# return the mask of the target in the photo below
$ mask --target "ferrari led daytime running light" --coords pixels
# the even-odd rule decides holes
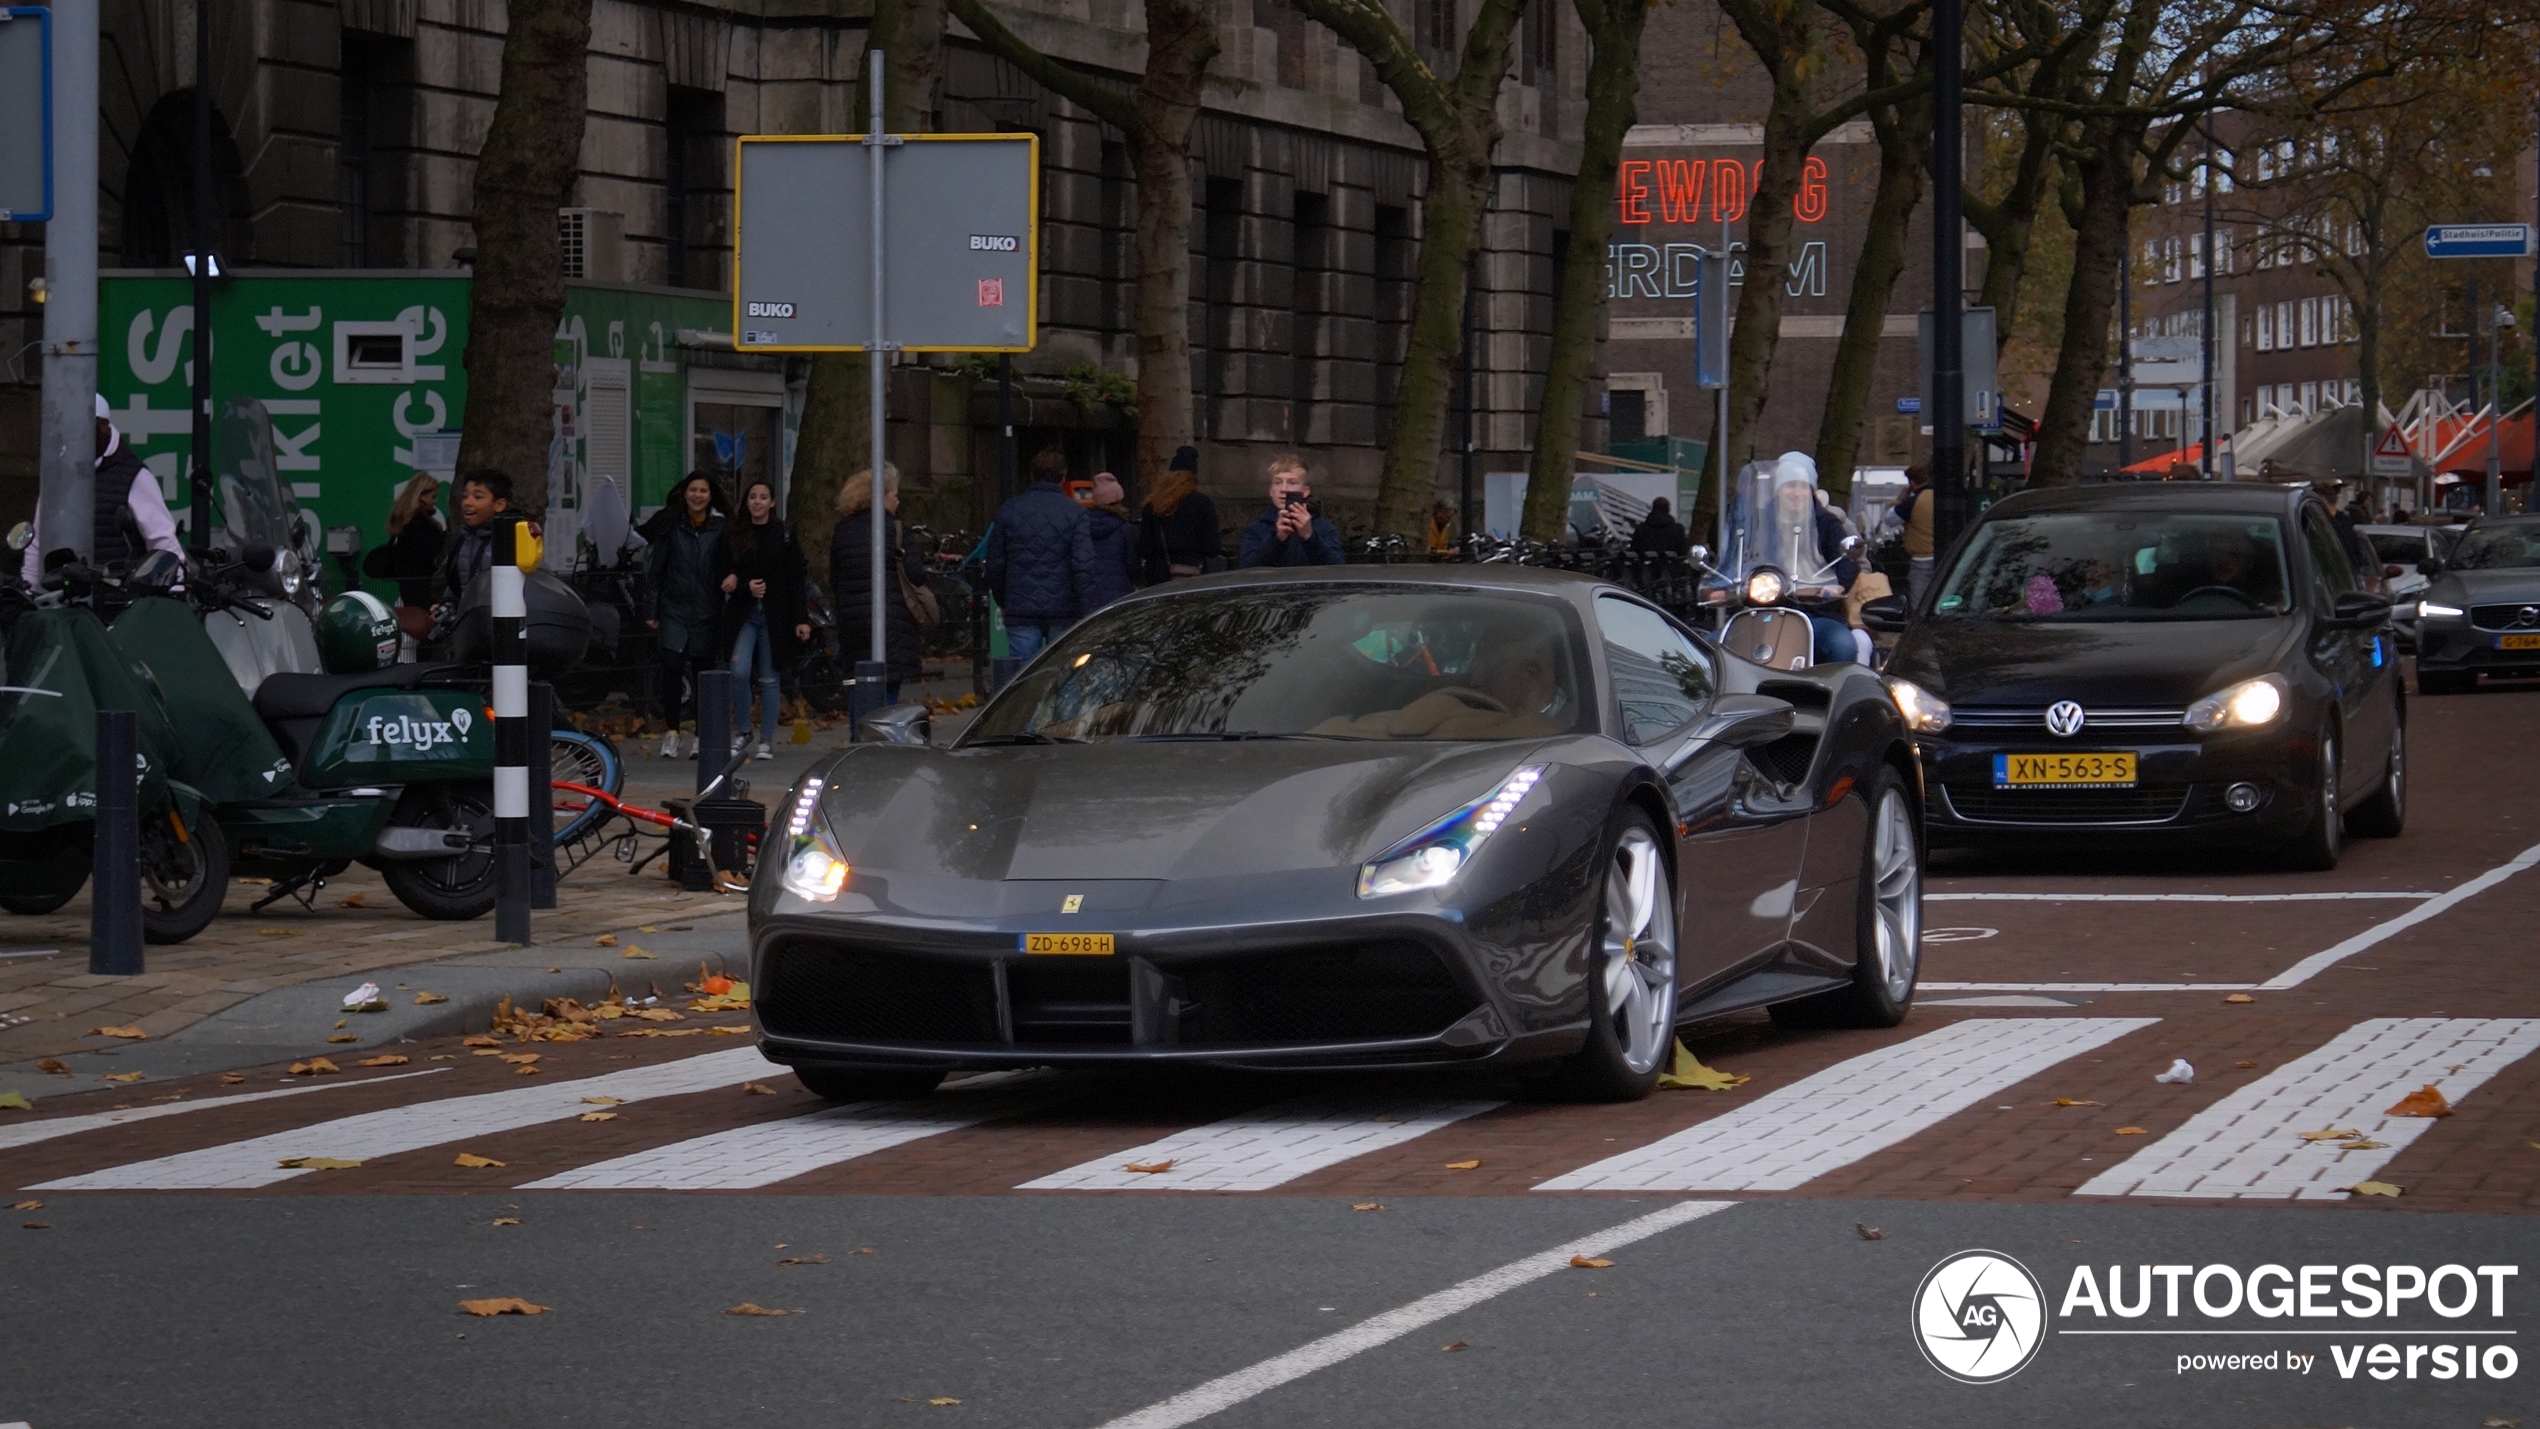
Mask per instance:
[[[788,823],[788,836],[794,838],[802,838],[808,834],[824,781],[819,775],[813,775],[806,778],[798,789]]]
[[[1881,677],[1907,727],[1917,733],[1931,734],[1945,731],[1954,722],[1950,704],[1910,681],[1893,675]]]
[[[781,881],[784,891],[811,902],[833,902],[844,887],[851,869],[816,822],[818,799],[824,782],[819,776],[807,777],[796,793],[787,824],[789,851]]]
[[[2274,723],[2285,710],[2287,690],[2280,676],[2268,675],[2238,683],[2199,700],[2187,709],[2183,722],[2188,729],[2205,732],[2226,728],[2258,728]]]
[[[1543,776],[1540,765],[1518,769],[1497,789],[1362,867],[1357,894],[1363,898],[1436,888],[1451,882],[1489,836],[1500,828]]]

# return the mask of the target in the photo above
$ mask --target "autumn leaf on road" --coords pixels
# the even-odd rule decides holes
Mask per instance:
[[[745,1082],[742,1087],[743,1093],[754,1095],[776,1095],[772,1088],[758,1082]]]
[[[2253,1060],[2239,1060],[2234,1063],[2235,1067],[2239,1069],[2255,1069],[2259,1063]]]
[[[612,1096],[585,1096],[579,1099],[584,1103],[607,1106],[621,1105],[624,1099]]]
[[[2379,1181],[2367,1180],[2356,1183],[2352,1186],[2333,1189],[2358,1195],[2390,1197],[2399,1197],[2402,1193],[2402,1188],[2393,1184]]]
[[[360,1159],[347,1159],[318,1156],[309,1156],[283,1159],[277,1162],[277,1167],[291,1169],[336,1170],[358,1168],[365,1163]]]
[[[1483,1163],[1478,1159],[1470,1159],[1456,1162],[1445,1163],[1444,1169],[1457,1170],[1461,1171],[1466,1170],[1478,1169]]]
[[[727,1315],[759,1317],[784,1317],[798,1312],[786,1309],[762,1307],[753,1302],[744,1302],[721,1312]]]
[[[643,949],[638,945],[628,944],[621,956],[626,959],[655,960],[658,955]]]
[[[419,991],[414,1000],[414,1005],[428,1005],[443,1004],[449,1001],[448,996],[428,991]]]
[[[828,1264],[828,1257],[824,1254],[814,1254],[812,1255],[785,1258],[774,1262],[779,1267],[811,1264]]]
[[[959,1406],[963,1401],[959,1398],[947,1396],[936,1396],[928,1399],[927,1403],[933,1407],[948,1407]]]
[[[550,1307],[534,1304],[518,1297],[490,1297],[459,1302],[459,1307],[469,1315],[483,1317],[510,1314],[529,1316],[549,1313]]]
[[[635,1018],[649,1022],[663,1023],[685,1021],[685,1014],[673,1010],[664,1008],[639,1009],[631,1014]]]
[[[354,909],[366,907],[364,893],[356,891],[338,900],[335,906],[339,908]]]
[[[617,1119],[619,1114],[612,1111],[592,1111],[580,1114],[578,1120],[584,1122],[605,1122]]]
[[[2448,1101],[2434,1084],[2429,1083],[2403,1098],[2396,1104],[2386,1110],[2385,1115],[2431,1118],[2447,1117],[2453,1113]]]
[[[120,1039],[135,1040],[146,1039],[148,1034],[136,1026],[101,1026],[90,1029],[90,1035],[94,1035]]]
[[[242,1084],[246,1079],[243,1074],[235,1073],[223,1073],[220,1078],[222,1084],[231,1085]]]
[[[2300,1137],[2307,1142],[2338,1141],[2350,1139],[2360,1136],[2361,1132],[2354,1129],[2336,1128],[2302,1132]]]
[[[2114,1134],[2120,1136],[2135,1136],[2148,1135],[2148,1129],[2138,1126],[2125,1126],[2116,1129]]]
[[[379,1056],[358,1060],[355,1065],[363,1067],[387,1067],[407,1065],[410,1060],[407,1056],[394,1054],[385,1054]]]
[[[502,1054],[500,1060],[513,1064],[532,1064],[541,1060],[542,1054],[533,1052]]]
[[[510,1226],[516,1226],[523,1223],[520,1217],[495,1217],[488,1223],[495,1227]]]
[[[301,931],[294,929],[274,927],[256,929],[257,936],[268,937],[296,937],[301,936]]]
[[[2230,1004],[2249,1004],[2254,1002],[2254,998],[2246,993],[2231,993],[2223,1000]]]
[[[619,941],[615,934],[602,934],[595,937],[593,946],[608,947],[617,946]]]
[[[500,1039],[489,1035],[478,1034],[462,1038],[462,1045],[471,1048],[498,1048],[503,1045]]]
[[[336,1073],[340,1071],[339,1067],[326,1057],[315,1057],[303,1062],[297,1062],[290,1065],[289,1074],[294,1076]]]
[[[1657,1078],[1657,1086],[1663,1089],[1696,1089],[1723,1092],[1747,1082],[1750,1078],[1744,1074],[1730,1074],[1705,1066],[1678,1040],[1674,1045],[1673,1064]]]
[[[1131,1173],[1156,1174],[1167,1172],[1176,1164],[1176,1159],[1166,1159],[1160,1161],[1144,1163],[1136,1162],[1126,1163],[1122,1169]]]
[[[36,1064],[38,1071],[54,1075],[70,1075],[73,1069],[66,1063],[55,1058],[45,1058],[39,1060]]]
[[[8,1209],[19,1212],[29,1212],[42,1210],[42,1202],[35,1200],[28,1200],[12,1204]]]
[[[1611,1268],[1614,1263],[1611,1259],[1593,1258],[1583,1255],[1574,1255],[1568,1262],[1571,1268],[1592,1269],[1600,1269]]]
[[[0,1109],[27,1111],[33,1110],[32,1105],[23,1094],[15,1091],[0,1092]]]
[[[146,1074],[139,1071],[131,1071],[104,1075],[103,1080],[112,1083],[125,1084],[136,1083],[146,1079]]]
[[[1381,1202],[1370,1202],[1352,1203],[1350,1209],[1354,1212],[1380,1212],[1387,1209]]]
[[[326,1040],[330,1044],[358,1043],[360,1038],[357,1034],[344,1033],[330,1035]]]
[[[2053,1104],[2059,1107],[2095,1107],[2103,1104],[2096,1101],[2058,1097]]]
[[[1457,1352],[1470,1348],[1465,1341],[1454,1341],[1440,1347],[1442,1352]]]
[[[462,1151],[454,1157],[453,1165],[460,1167],[474,1169],[506,1167],[506,1162]]]
[[[2387,1149],[2389,1144],[2362,1137],[2358,1137],[2350,1141],[2337,1143],[2339,1151],[2354,1151],[2380,1149]]]
[[[1860,1239],[1867,1241],[1876,1241],[1884,1238],[1884,1231],[1878,1228],[1867,1227],[1866,1223],[1856,1222],[1855,1229]]]

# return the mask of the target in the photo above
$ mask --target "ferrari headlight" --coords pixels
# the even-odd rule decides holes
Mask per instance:
[[[1908,728],[1917,733],[1936,734],[1950,727],[1953,717],[1949,704],[1911,681],[1891,675],[1881,678]]]
[[[1483,844],[1509,817],[1544,774],[1540,765],[1516,770],[1501,786],[1361,867],[1357,894],[1365,899],[1441,887],[1452,881]]]
[[[2288,689],[2282,677],[2270,674],[2244,681],[2202,698],[2189,707],[2182,721],[2188,729],[2204,732],[2227,728],[2257,728],[2271,724],[2282,715],[2288,700]]]
[[[2417,605],[2416,614],[2419,619],[2433,619],[2438,620],[2457,619],[2463,617],[2466,613],[2463,608],[2422,599]]]
[[[786,827],[787,851],[782,880],[784,891],[811,902],[833,902],[844,886],[851,869],[817,819],[817,804],[824,782],[820,776],[810,776],[797,789]]]
[[[1748,604],[1756,606],[1770,606],[1780,603],[1788,587],[1787,579],[1781,571],[1771,566],[1761,566],[1749,574],[1745,586],[1745,597]]]

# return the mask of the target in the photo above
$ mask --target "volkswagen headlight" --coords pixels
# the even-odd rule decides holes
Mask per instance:
[[[1750,572],[1745,584],[1745,599],[1750,606],[1769,606],[1778,604],[1788,589],[1788,582],[1783,572],[1771,566],[1761,566]]]
[[[1531,766],[1517,770],[1495,790],[1408,839],[1362,867],[1357,889],[1359,897],[1372,898],[1441,887],[1451,882],[1485,842],[1510,816],[1544,774],[1541,766]]]
[[[1891,675],[1882,677],[1886,688],[1908,728],[1917,733],[1936,734],[1949,728],[1954,719],[1949,704],[1911,681]]]
[[[825,781],[817,775],[806,778],[796,792],[786,827],[787,842],[782,881],[784,891],[811,902],[833,902],[843,889],[851,870],[817,817],[817,804]]]
[[[2235,684],[2199,700],[2187,709],[2183,722],[2188,729],[2205,732],[2229,728],[2259,728],[2276,722],[2289,702],[2289,688],[2281,676],[2269,674]]]

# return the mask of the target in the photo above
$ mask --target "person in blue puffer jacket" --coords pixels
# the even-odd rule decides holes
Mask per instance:
[[[1097,605],[1096,557],[1087,510],[1064,490],[1068,465],[1063,451],[1053,446],[1038,453],[1031,462],[1032,484],[1000,507],[988,537],[985,561],[989,589],[1003,614],[1011,656],[1027,661]]]

